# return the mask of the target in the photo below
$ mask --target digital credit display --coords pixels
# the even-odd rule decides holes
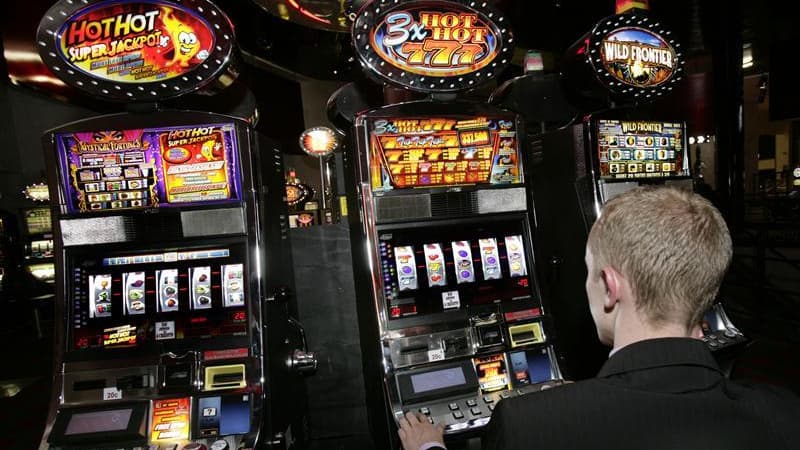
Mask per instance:
[[[412,388],[415,394],[453,387],[466,384],[466,379],[462,367],[451,368],[415,374],[410,376]]]
[[[442,187],[457,185],[504,185],[522,183],[523,179],[515,122],[510,118],[473,117],[469,118],[443,117],[431,117],[423,118],[406,117],[371,120],[369,131],[370,147],[370,173],[371,185],[374,192],[413,188]]]
[[[108,410],[75,414],[69,419],[64,435],[75,435],[127,430],[133,411],[132,409],[120,409],[118,410]]]
[[[68,213],[76,213],[115,210],[126,210],[188,205],[241,199],[241,187],[235,128],[233,124],[209,124],[125,130],[106,130],[55,134],[67,202]]]
[[[597,125],[597,136],[600,177],[607,180],[622,180],[683,177],[690,175],[689,168],[688,151],[685,141],[685,126],[681,123],[608,120],[598,120]]]

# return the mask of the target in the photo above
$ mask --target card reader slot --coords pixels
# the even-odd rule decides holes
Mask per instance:
[[[523,332],[519,332],[514,335],[515,340],[517,343],[521,343],[535,340],[536,336],[533,332],[529,331],[525,331]]]
[[[205,368],[204,386],[203,390],[208,391],[237,388],[242,388],[246,386],[245,369],[245,364],[233,364],[235,365],[213,366]]]
[[[426,352],[430,349],[427,345],[419,345],[417,346],[410,346],[401,348],[400,351],[401,354],[412,354]]]
[[[509,332],[512,348],[524,345],[544,342],[545,340],[541,324],[537,322],[533,322],[509,327]]]
[[[217,386],[224,385],[238,384],[242,378],[242,374],[238,373],[232,373],[228,374],[217,374],[213,376],[212,384]]]

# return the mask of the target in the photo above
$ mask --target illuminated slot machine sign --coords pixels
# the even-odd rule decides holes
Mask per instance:
[[[68,213],[96,212],[112,210],[131,210],[240,200],[241,196],[234,124],[211,124],[205,125],[150,128],[145,129],[93,131],[55,134],[62,173],[69,176],[64,182]]]
[[[399,2],[395,0],[374,0],[360,11],[353,25],[352,33],[353,45],[368,73],[383,82],[388,82],[409,89],[424,92],[452,92],[474,88],[499,74],[511,60],[513,39],[504,24],[502,15],[487,2],[461,2],[433,0],[429,1]]]
[[[407,118],[372,120],[370,132],[370,175],[373,192],[384,192],[396,189],[426,188],[459,185],[506,185],[522,183],[523,177],[518,150],[517,134],[512,120],[485,117],[469,118],[440,117],[434,118]]]
[[[49,10],[40,24],[37,37],[41,57],[46,65],[63,81],[94,96],[114,101],[158,101],[192,92],[211,82],[221,74],[228,62],[233,46],[233,28],[226,15],[208,0],[186,0],[179,2],[159,0],[125,1],[61,0]]]
[[[623,180],[677,178],[690,176],[689,169],[688,151],[685,139],[685,125],[680,123],[641,121],[599,120],[597,124],[598,159],[601,180]]]
[[[600,98],[611,95],[619,100],[649,101],[670,93],[683,76],[684,57],[671,31],[655,18],[635,11],[607,17],[601,20],[586,34],[575,42],[567,51],[563,64],[563,72],[568,85],[576,92],[586,96]]]

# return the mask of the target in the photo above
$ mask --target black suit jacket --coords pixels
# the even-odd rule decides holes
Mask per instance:
[[[665,338],[639,342],[622,348],[609,359],[595,378],[499,402],[483,438],[482,450],[551,449],[635,449],[662,450],[756,449],[779,450],[800,449],[800,434],[795,430],[800,423],[800,399],[789,392],[744,386],[732,382],[724,377],[708,349],[701,341],[681,338]]]

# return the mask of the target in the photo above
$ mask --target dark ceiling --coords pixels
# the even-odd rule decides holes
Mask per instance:
[[[241,51],[240,66],[243,70],[241,79],[255,94],[259,105],[274,113],[274,117],[268,117],[277,130],[302,126],[302,115],[297,80],[336,80],[344,82],[365,79],[364,75],[352,52],[349,34],[311,27],[313,21],[297,19],[296,15],[288,15],[294,22],[283,19],[274,14],[281,4],[329,11],[353,9],[365,0],[214,0],[232,19]],[[755,63],[750,72],[768,71],[770,50],[776,48],[776,43],[793,42],[798,33],[796,6],[769,0],[758,2],[742,0],[650,0],[651,14],[672,30],[688,57],[708,55],[711,50],[710,42],[721,34],[734,37],[740,29],[743,42],[752,45]],[[496,6],[503,11],[511,24],[518,48],[542,50],[555,63],[567,48],[601,19],[614,13],[615,0],[496,0]],[[39,19],[54,2],[47,0],[29,0],[25,2],[3,2],[0,6],[4,47],[18,49],[29,47],[33,53],[33,40]],[[79,97],[70,97],[71,101],[90,103],[95,110],[104,111],[102,104]],[[521,73],[521,66],[511,66],[502,78],[508,78]],[[718,19],[719,13],[724,13],[725,20]],[[264,8],[268,3],[276,8]],[[731,11],[740,13],[739,19]],[[12,61],[7,68],[12,72]],[[31,63],[25,62],[26,71]]]

